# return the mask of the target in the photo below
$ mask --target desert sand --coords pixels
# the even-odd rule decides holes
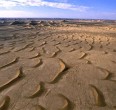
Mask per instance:
[[[0,110],[116,110],[116,22],[100,21],[62,21],[36,21],[20,22],[16,21],[12,22],[4,22],[0,24],[0,88]]]

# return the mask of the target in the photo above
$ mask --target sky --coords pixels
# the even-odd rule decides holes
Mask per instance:
[[[116,0],[0,0],[0,17],[5,17],[10,18],[8,17],[23,18],[72,18],[89,19],[111,19],[116,20]]]

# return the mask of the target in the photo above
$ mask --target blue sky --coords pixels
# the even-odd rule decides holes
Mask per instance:
[[[116,0],[0,0],[0,17],[30,17],[30,18],[35,17],[42,18],[40,17],[53,18],[77,18],[94,19],[115,19],[116,21]]]

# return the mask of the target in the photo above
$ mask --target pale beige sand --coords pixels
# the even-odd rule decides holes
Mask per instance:
[[[12,25],[0,27],[0,37],[3,37],[0,43],[0,110],[115,110],[116,108],[116,28],[114,25],[98,26],[83,26],[76,24],[68,24],[59,23],[59,26],[36,26],[32,26],[28,25],[27,27],[21,26]]]

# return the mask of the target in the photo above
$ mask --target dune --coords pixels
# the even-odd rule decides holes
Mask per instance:
[[[116,22],[112,21],[98,20],[54,20],[44,20],[30,19],[19,20],[21,19],[11,20],[8,19],[4,22],[0,22],[0,110],[115,110],[116,108]]]

